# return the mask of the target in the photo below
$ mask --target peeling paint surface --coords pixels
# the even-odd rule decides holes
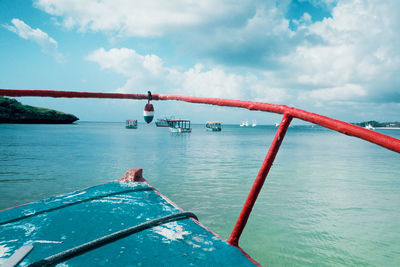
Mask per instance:
[[[189,232],[184,230],[183,227],[176,222],[172,222],[159,226],[153,227],[152,230],[157,233],[164,237],[163,242],[169,243],[173,241],[175,241],[179,239],[184,239],[184,235],[187,235],[191,233]]]
[[[0,244],[0,259],[5,258],[7,256],[11,255],[10,251],[12,250],[9,247],[8,248],[6,244]],[[0,262],[1,264],[1,260]]]
[[[63,251],[104,236],[160,217],[181,212],[181,210],[169,202],[146,183],[114,181],[109,183],[36,202],[0,212],[0,264],[9,257],[19,248],[27,244],[31,244],[35,247],[20,265],[24,266]],[[169,222],[134,234],[81,255],[62,263],[56,266],[151,266],[156,265],[193,266],[255,266],[237,248],[230,245],[191,219],[187,218],[177,221]]]

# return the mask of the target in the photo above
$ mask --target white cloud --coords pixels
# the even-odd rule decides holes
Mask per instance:
[[[184,72],[175,76],[180,76],[177,80],[182,80],[182,88],[184,88],[186,92],[190,94],[194,94],[199,96],[220,97],[225,96],[229,98],[236,98],[240,97],[240,93],[243,82],[243,77],[239,75],[231,74],[227,74],[224,70],[220,68],[216,68],[208,70],[203,70],[205,67],[199,64]]]
[[[118,32],[123,35],[132,36],[158,36],[163,35],[167,32],[177,29],[202,25],[214,20],[218,20],[222,17],[228,16],[242,12],[243,8],[248,5],[246,1],[212,0],[195,1],[189,0],[171,0],[167,1],[159,0],[135,1],[127,0],[105,0],[101,1],[85,0],[36,0],[35,5],[51,15],[62,17],[62,23],[65,27],[70,28],[76,27],[81,31],[109,31]]]
[[[304,99],[310,97],[318,101],[341,101],[350,100],[365,96],[366,95],[366,91],[360,85],[352,84],[345,84],[344,86],[327,88],[314,90],[311,91],[306,93],[307,97],[301,96],[300,97]]]
[[[103,47],[94,51],[85,58],[87,60],[98,63],[102,69],[108,69],[116,72],[128,78],[128,80],[124,86],[118,90],[121,92],[127,92],[134,88],[142,90],[144,88],[151,89],[155,89],[159,84],[170,72],[168,68],[163,67],[163,62],[157,55],[148,55],[142,56],[132,49],[124,48],[119,49],[115,48],[106,51]]]
[[[115,71],[127,77],[127,83],[119,89],[128,92],[145,88],[162,88],[164,92],[181,93],[204,96],[254,99],[277,103],[282,102],[306,108],[315,104],[321,105],[355,103],[374,102],[378,97],[380,102],[399,102],[400,66],[400,21],[397,17],[400,10],[400,1],[394,0],[383,1],[367,0],[325,1],[332,11],[331,17],[315,22],[311,14],[306,13],[297,21],[291,21],[299,26],[296,30],[290,29],[284,9],[274,2],[263,3],[256,1],[177,1],[149,1],[143,2],[116,0],[93,1],[37,0],[36,5],[61,20],[66,27],[87,31],[96,31],[118,36],[164,36],[152,39],[179,44],[179,53],[185,50],[190,52],[194,59],[193,67],[182,69],[167,67],[168,63],[156,55],[140,55],[133,49],[126,48],[105,50],[100,48],[86,58],[97,63],[103,68]],[[252,67],[238,70],[236,66]],[[209,62],[205,65],[195,64],[200,62]],[[321,2],[311,1],[316,6]]]
[[[35,41],[38,43],[48,43],[53,46],[57,48],[57,43],[53,38],[49,37],[47,33],[44,32],[39,29],[33,29],[22,21],[18,19],[15,18],[11,20],[11,21],[14,26],[8,25],[5,26],[7,29],[19,35],[21,38],[26,39],[30,39]]]
[[[44,53],[49,54],[55,57],[59,61],[63,61],[64,59],[63,55],[58,52],[57,49],[58,43],[46,33],[39,29],[40,28],[34,29],[32,28],[21,20],[15,18],[11,20],[12,25],[4,25],[4,27],[10,31],[15,33],[22,38],[27,40],[31,40],[38,44],[41,48]]]
[[[296,19],[292,20],[293,24],[301,28],[299,29],[304,29],[312,23],[312,17],[309,13],[305,12],[301,18],[297,20]]]
[[[105,50],[104,47],[94,51],[85,59],[98,63],[102,69],[108,69],[124,75],[128,81],[117,91],[121,92],[130,93],[145,89],[160,91],[164,93],[185,94],[197,96],[212,97],[220,97],[234,99],[250,99],[252,95],[256,95],[259,101],[278,102],[284,99],[286,95],[286,90],[279,88],[269,88],[265,80],[250,74],[241,75],[241,74],[228,73],[219,67],[208,69],[201,64],[197,64],[191,68],[185,70],[181,70],[164,66],[162,59],[155,55],[141,55],[132,49],[125,48]]]
[[[399,89],[400,57],[399,51],[400,43],[400,22],[397,18],[400,7],[400,1],[341,1],[333,10],[332,17],[306,26],[307,32],[321,38],[320,44],[304,43],[299,45],[290,53],[280,58],[285,71],[275,71],[275,78],[278,79],[290,73],[290,77],[286,83],[307,91],[298,93],[301,100],[318,100],[327,103],[338,100],[359,102],[360,101],[374,101],[379,95],[380,101],[395,102],[400,100],[398,95],[397,99],[391,95],[400,93]]]
[[[137,54],[135,50],[124,48],[118,49],[114,48],[107,51],[103,48],[100,48],[87,56],[86,60],[97,62],[102,69],[111,69],[119,73],[126,75],[130,75],[135,72],[137,73],[141,72],[144,67],[145,57]]]

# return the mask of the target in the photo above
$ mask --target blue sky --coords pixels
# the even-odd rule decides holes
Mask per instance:
[[[19,89],[35,89],[107,92],[143,93],[179,94],[249,100],[288,105],[347,121],[377,120],[382,121],[400,121],[400,21],[397,17],[400,10],[400,1],[340,0],[297,0],[267,1],[214,0],[192,1],[173,0],[169,1],[89,0],[2,0],[0,6],[0,88]],[[107,121],[123,121],[129,118],[141,119],[144,102],[120,100],[28,98],[20,98],[21,103],[51,108],[75,114],[82,120]],[[171,102],[155,102],[156,117],[165,116],[185,117],[197,122],[216,119],[226,123],[239,123],[243,120],[257,120],[259,124],[278,122],[281,116],[270,114],[225,108]]]

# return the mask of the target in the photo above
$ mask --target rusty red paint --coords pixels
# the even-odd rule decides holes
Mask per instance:
[[[240,237],[249,217],[258,196],[264,183],[275,158],[289,126],[292,119],[291,115],[285,114],[284,115],[274,138],[266,156],[255,180],[247,198],[238,219],[230,236],[227,242],[234,246],[238,246],[238,242]]]
[[[135,169],[128,170],[126,173],[125,177],[124,177],[118,180],[122,181],[126,181],[139,182],[143,182],[145,181],[142,174],[143,172],[144,171],[140,168],[133,168]]]

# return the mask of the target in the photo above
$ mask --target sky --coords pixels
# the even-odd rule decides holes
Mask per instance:
[[[0,0],[0,89],[29,89],[132,93],[177,94],[257,101],[291,106],[349,122],[373,120],[382,121],[400,121],[400,0],[284,0],[280,1],[266,0],[201,0],[144,0]],[[76,115],[83,121],[123,121],[127,119],[142,119],[145,102],[130,100],[25,98],[17,98],[24,104],[56,109]],[[219,120],[226,124],[257,120],[257,124],[272,124],[280,121],[281,115],[236,109],[184,103],[175,101],[154,101],[155,117],[171,116],[188,119],[200,123],[209,120]]]

